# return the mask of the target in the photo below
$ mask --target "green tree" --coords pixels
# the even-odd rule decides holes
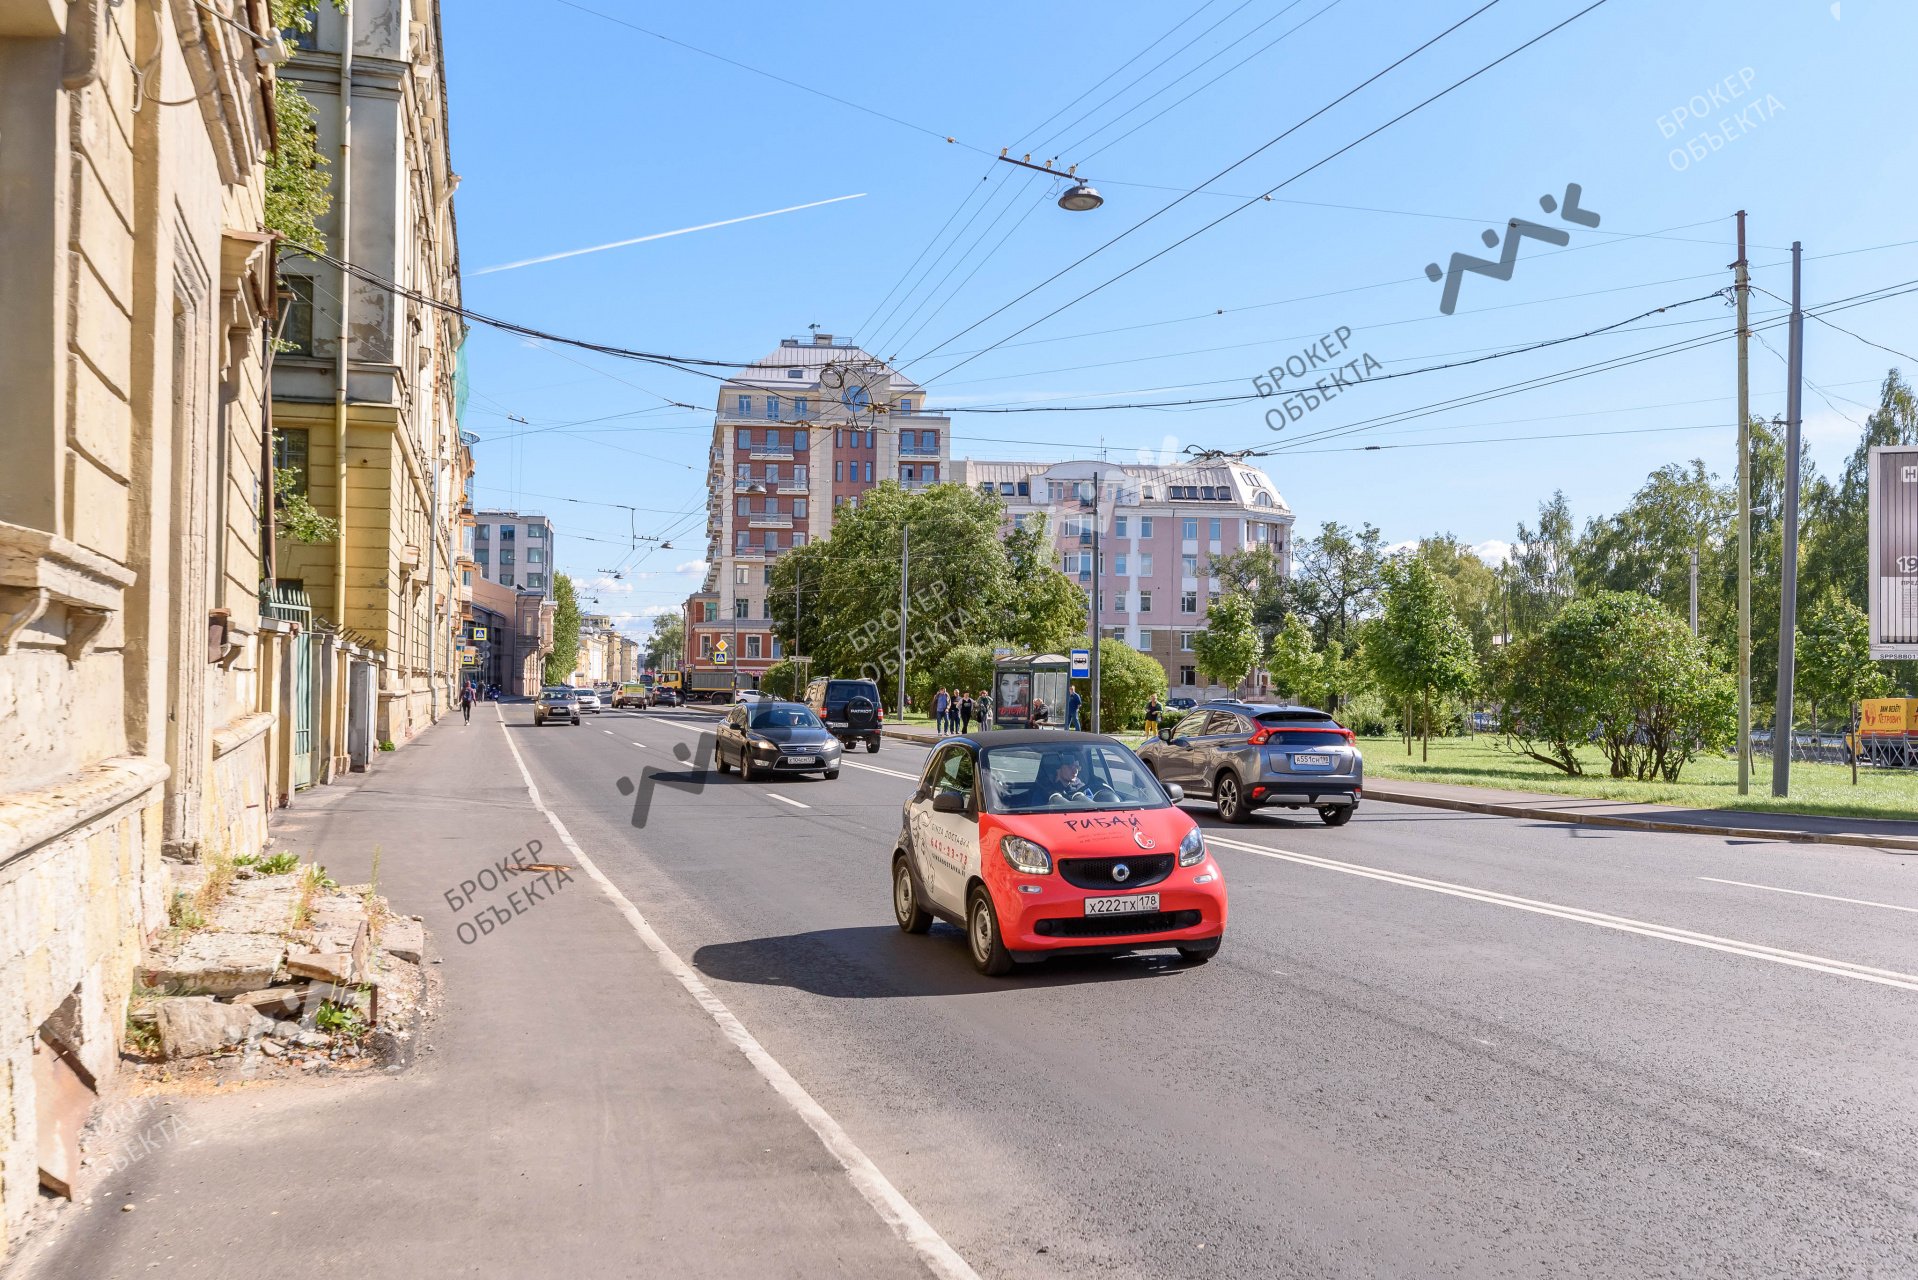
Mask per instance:
[[[1313,647],[1311,632],[1297,613],[1288,616],[1277,633],[1273,635],[1266,649],[1265,664],[1275,690],[1298,700],[1314,699],[1321,690],[1323,659]]]
[[[1473,550],[1448,533],[1421,539],[1415,553],[1430,567],[1438,578],[1455,613],[1471,638],[1475,654],[1483,662],[1493,651],[1495,638],[1499,634],[1500,584],[1496,572]]]
[[[1296,572],[1286,585],[1288,608],[1304,615],[1312,626],[1316,640],[1321,644],[1332,638],[1348,643],[1350,629],[1376,612],[1384,554],[1382,536],[1378,528],[1368,523],[1353,531],[1333,521],[1323,524],[1319,534],[1296,548]]]
[[[275,148],[268,158],[265,177],[264,220],[266,227],[295,243],[323,251],[327,248],[316,223],[331,208],[330,177],[325,170],[328,161],[319,151],[313,109],[292,77],[277,74],[274,79]],[[303,33],[312,31],[315,6],[306,0],[269,0],[269,16],[275,28]],[[346,0],[333,0],[336,10],[346,13]]]
[[[1821,704],[1827,711],[1837,709],[1848,717],[1850,706],[1860,699],[1883,696],[1892,685],[1886,669],[1870,657],[1868,616],[1835,588],[1828,588],[1808,610],[1799,628],[1796,649],[1796,687],[1810,705],[1812,727],[1817,729]]]
[[[937,687],[977,693],[991,689],[994,664],[992,645],[968,643],[954,646],[946,651],[936,669],[932,670],[932,684]]]
[[[1006,535],[1003,544],[1007,567],[1008,592],[1004,605],[1004,617],[997,633],[1014,646],[1041,653],[1062,651],[1084,633],[1089,610],[1086,591],[1059,569],[1045,517],[1036,513]]]
[[[1725,603],[1713,589],[1714,580],[1720,578],[1728,533],[1735,538],[1735,491],[1720,484],[1701,459],[1685,464],[1670,464],[1652,473],[1624,508],[1612,516],[1589,521],[1574,551],[1575,575],[1580,590],[1640,591],[1658,601],[1679,617],[1688,616],[1690,596],[1690,565],[1693,552],[1700,554],[1700,611],[1702,620]]]
[[[1207,576],[1221,579],[1222,591],[1243,595],[1252,603],[1254,623],[1267,641],[1276,634],[1289,615],[1295,612],[1285,559],[1268,544],[1255,544],[1248,547],[1211,558],[1206,565]]]
[[[1414,711],[1428,760],[1432,699],[1466,695],[1477,681],[1478,669],[1471,639],[1455,613],[1441,581],[1428,562],[1415,554],[1390,559],[1384,567],[1383,612],[1366,645],[1372,667],[1385,691]]]
[[[1205,681],[1236,689],[1248,676],[1259,659],[1263,648],[1253,617],[1253,606],[1243,595],[1228,593],[1215,598],[1208,607],[1205,626],[1194,639],[1198,672]]]
[[[761,676],[760,688],[775,698],[796,699],[802,691],[798,682],[798,668],[793,659],[787,658],[771,664]]]
[[[645,665],[661,670],[677,669],[681,664],[684,651],[684,620],[682,614],[676,610],[655,616],[652,632],[648,639],[645,657]]]
[[[1103,733],[1116,733],[1143,725],[1147,699],[1156,695],[1163,703],[1168,691],[1165,669],[1157,661],[1116,639],[1104,638],[1099,643],[1100,681],[1100,723]],[[1090,697],[1089,682],[1079,681],[1084,696]]]
[[[553,649],[546,657],[543,664],[544,684],[569,683],[578,663],[581,616],[574,585],[569,575],[559,572],[554,574],[553,584],[556,606]]]

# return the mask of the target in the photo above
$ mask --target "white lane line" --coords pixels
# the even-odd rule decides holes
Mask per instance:
[[[809,1127],[844,1168],[853,1186],[895,1233],[912,1248],[933,1275],[944,1280],[981,1280],[970,1266],[893,1185],[829,1113],[770,1054],[689,966],[668,947],[638,910],[602,872],[572,836],[557,814],[546,806],[511,736],[503,730],[504,735],[534,805],[545,817],[567,849],[629,923],[660,964],[707,1011],[725,1035]]]
[[[612,737],[614,731],[609,729],[605,729],[602,731]]]
[[[918,774],[905,773],[872,765],[858,763],[841,758],[844,766],[917,782],[919,778]]]
[[[801,809],[809,809],[812,807],[805,804],[776,793],[770,792],[765,793],[770,798]]]
[[[1700,876],[1700,880],[1723,884],[1835,901],[1845,903],[1918,914],[1918,907],[1905,906],[1819,893],[1789,889],[1754,883]]]
[[[1918,992],[1918,975],[1899,972],[1751,943],[1638,920],[1314,856],[1223,839],[1207,833],[1207,843],[1267,857],[1519,910],[1828,974]]]
[[[646,744],[634,740],[632,743],[635,747],[646,748]]]

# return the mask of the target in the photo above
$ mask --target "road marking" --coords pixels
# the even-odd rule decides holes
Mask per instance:
[[[646,748],[646,744],[636,741],[631,742],[635,747]]]
[[[613,731],[608,729],[602,731],[612,737]]]
[[[1819,893],[1789,889],[1766,885],[1700,876],[1699,880],[1795,895],[1804,896],[1917,914],[1918,907],[1905,906]]]
[[[943,1280],[980,1280],[979,1276],[888,1179],[836,1121],[758,1041],[694,971],[672,951],[628,898],[610,881],[574,839],[558,815],[546,806],[510,734],[505,734],[502,715],[503,735],[520,771],[532,803],[548,821],[564,845],[622,915],[665,970],[703,1007],[733,1044],[814,1133],[845,1170],[854,1187],[888,1225],[913,1250],[932,1273]]]
[[[801,809],[809,809],[812,807],[805,804],[776,793],[766,792],[765,794],[770,798]]]
[[[858,763],[842,759],[842,766],[863,770],[916,782],[919,781],[919,775],[906,773],[871,765]]]
[[[1386,870],[1220,838],[1208,833],[1207,843],[1295,863],[1591,925],[1901,989],[1918,993],[1918,976],[1701,933],[1693,931]]]

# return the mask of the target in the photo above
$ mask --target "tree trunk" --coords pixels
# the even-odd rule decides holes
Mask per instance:
[[[1421,725],[1422,733],[1421,756],[1422,762],[1429,762],[1430,714],[1430,690],[1424,690],[1421,697]]]

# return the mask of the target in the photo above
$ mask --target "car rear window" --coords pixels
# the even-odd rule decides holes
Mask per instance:
[[[1258,714],[1257,719],[1261,729],[1268,732],[1267,742],[1274,745],[1306,746],[1343,745],[1350,741],[1346,731],[1328,714],[1316,711],[1274,711]]]
[[[833,681],[828,684],[824,697],[830,701],[849,700],[853,697],[862,695],[877,701],[877,687],[869,682],[855,681]]]

